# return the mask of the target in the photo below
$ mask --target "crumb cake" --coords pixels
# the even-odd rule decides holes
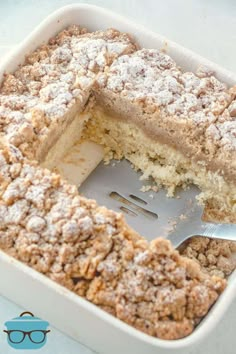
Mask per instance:
[[[38,167],[37,163],[27,161],[16,147],[10,145],[0,148],[0,221],[0,246],[4,251],[92,302],[122,320],[151,335],[166,339],[177,339],[190,334],[224,289],[226,284],[225,280],[217,276],[204,273],[196,262],[180,255],[167,240],[157,239],[149,243],[135,232],[126,224],[122,215],[97,205],[95,201],[81,197],[75,187],[62,180],[59,175]]]
[[[158,185],[164,185],[171,196],[176,186],[185,186],[190,183],[195,183],[203,190],[199,198],[208,204],[208,212],[215,217],[228,215],[228,220],[232,220],[235,213],[235,123],[236,109],[234,88],[228,88],[209,72],[184,73],[169,56],[155,50],[139,49],[138,44],[128,35],[112,29],[90,33],[78,26],[70,26],[26,57],[26,62],[13,73],[5,75],[0,91],[0,248],[6,252],[113,315],[147,334],[164,339],[179,339],[191,333],[225,288],[226,278],[235,268],[235,243],[195,239],[191,240],[182,254],[172,248],[170,241],[159,238],[149,243],[127,225],[123,216],[79,195],[76,187],[70,184],[59,175],[51,171],[60,157],[77,141],[86,137],[103,145],[106,151],[106,159],[125,157],[144,173],[144,178],[152,176]]]

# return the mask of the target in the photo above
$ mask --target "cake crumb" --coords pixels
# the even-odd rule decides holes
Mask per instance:
[[[151,186],[149,185],[145,185],[141,187],[140,190],[142,192],[147,192],[151,190]]]
[[[180,220],[186,220],[187,218],[188,217],[184,214],[181,214],[179,217]]]
[[[156,193],[160,190],[159,189],[157,185],[145,185],[141,187],[140,190],[141,192],[145,192],[152,191]]]

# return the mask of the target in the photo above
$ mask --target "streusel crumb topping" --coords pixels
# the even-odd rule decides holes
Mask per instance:
[[[188,243],[186,248],[184,249],[183,254],[184,255],[191,259],[193,259],[199,263],[204,271],[207,271],[208,274],[215,275],[225,278],[231,274],[236,267],[236,242],[232,242],[228,241],[211,239],[204,237],[193,237]]]
[[[167,115],[174,115],[182,119],[192,120],[197,124],[207,121],[211,122],[215,122],[215,116],[222,112],[232,99],[233,95],[227,88],[226,85],[220,82],[213,76],[200,77],[193,73],[189,72],[183,72],[169,56],[157,50],[151,49],[143,49],[129,55],[124,55],[114,61],[107,73],[100,77],[99,82],[114,92],[119,92],[123,95],[135,101],[145,101],[146,105],[155,104],[157,109],[161,109],[163,116]]]

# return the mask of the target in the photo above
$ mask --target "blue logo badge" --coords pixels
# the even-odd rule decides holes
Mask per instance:
[[[8,335],[7,339],[10,346],[16,349],[38,349],[44,346],[46,342],[47,338],[47,333],[51,332],[47,328],[49,323],[40,319],[36,317],[30,312],[23,312],[20,316],[13,319],[4,323],[7,328],[8,329],[3,331]]]

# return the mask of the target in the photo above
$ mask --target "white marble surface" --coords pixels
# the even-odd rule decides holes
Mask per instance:
[[[160,33],[235,72],[236,72],[236,4],[235,0],[127,0],[95,0],[86,2],[106,7],[131,18],[147,27]],[[10,47],[15,45],[27,35],[43,18],[54,10],[72,2],[68,0],[0,0],[0,57],[6,53]],[[196,347],[183,351],[182,354],[234,354],[236,343],[235,331],[236,323],[236,299],[226,313],[224,318],[212,333],[205,340]],[[53,328],[46,346],[37,352],[48,354],[93,354],[91,350],[76,342]],[[6,344],[5,335],[1,330],[5,321],[18,315],[22,309],[0,296],[0,353],[9,354],[16,352]],[[34,351],[27,351],[29,354]]]

